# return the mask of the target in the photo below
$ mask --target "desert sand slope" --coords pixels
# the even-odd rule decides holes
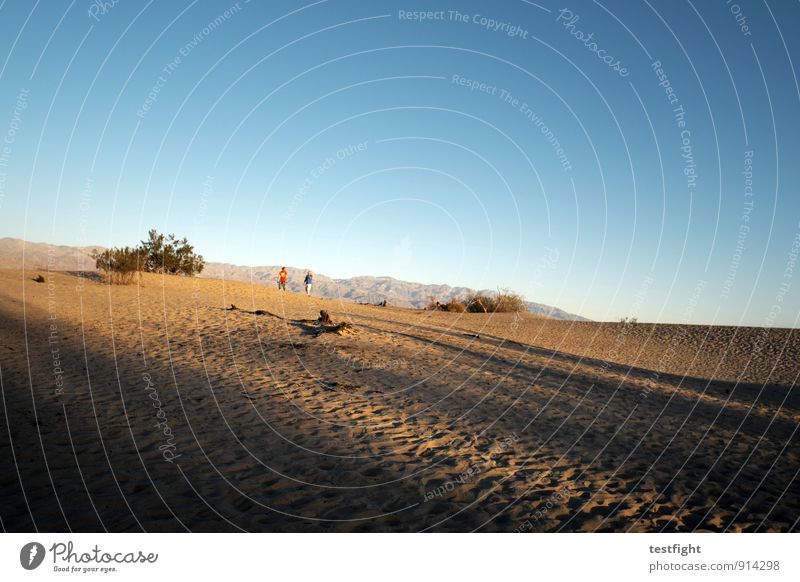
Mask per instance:
[[[2,529],[14,531],[591,531],[796,531],[800,514],[797,377],[800,370],[800,338],[797,330],[578,323],[519,315],[463,315],[374,307],[314,298],[241,283],[144,275],[141,284],[118,288],[61,271],[47,274],[48,283],[33,282],[34,272],[0,271],[0,372],[3,410],[0,416],[0,485]],[[335,321],[352,323],[352,333],[313,335],[318,310],[327,309]]]

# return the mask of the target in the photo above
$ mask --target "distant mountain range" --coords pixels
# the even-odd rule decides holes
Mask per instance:
[[[401,307],[422,308],[427,306],[432,296],[443,303],[453,299],[463,298],[475,291],[470,288],[402,281],[391,277],[359,276],[346,279],[335,279],[314,273],[314,293],[325,298],[340,298],[363,303],[378,303],[385,300],[388,304]],[[258,283],[277,287],[277,279],[280,266],[263,266],[255,267],[241,266],[223,263],[208,263],[200,277],[206,277]],[[555,307],[533,302],[526,302],[531,313],[567,320],[587,320]],[[300,293],[303,288],[304,270],[287,267],[289,275],[288,289]]]
[[[95,271],[95,261],[88,256],[94,250],[105,250],[100,246],[92,246],[80,247],[74,246],[52,245],[45,243],[36,243],[14,238],[0,238],[0,268],[22,268],[24,255],[24,264],[27,270],[39,270],[46,271],[49,265],[50,270],[67,271]]]
[[[432,296],[441,302],[464,297],[473,292],[470,288],[407,282],[388,277],[360,276],[347,279],[334,279],[321,274],[314,273],[314,294],[326,298],[340,298],[362,303],[379,303],[385,300],[390,305],[413,308],[421,308],[427,305]],[[13,238],[0,238],[0,268],[22,268],[24,250],[25,265],[30,270],[53,270],[94,270],[94,261],[87,256],[94,250],[105,250],[100,246],[72,247],[29,242]],[[267,266],[251,267],[209,262],[200,277],[242,281],[277,287],[277,276],[280,266]],[[582,317],[564,311],[556,307],[534,302],[526,302],[531,313],[547,316],[557,319],[587,321]],[[301,293],[305,270],[287,267],[289,275],[288,289]]]

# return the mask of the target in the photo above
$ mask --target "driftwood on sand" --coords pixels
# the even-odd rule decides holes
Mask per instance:
[[[317,321],[318,327],[310,329],[310,332],[316,336],[320,335],[323,333],[335,333],[339,335],[344,335],[348,333],[352,333],[354,329],[352,325],[346,322],[335,324],[326,310],[320,310],[320,316]]]
[[[339,335],[347,335],[355,332],[354,326],[348,322],[335,323],[326,310],[321,310],[319,317],[315,320],[308,319],[300,320],[290,320],[284,317],[268,311],[260,309],[252,311],[245,310],[238,308],[235,304],[231,304],[229,308],[223,309],[226,311],[236,311],[253,315],[262,316],[269,316],[289,322],[292,325],[302,328],[303,333],[315,335],[315,337],[325,333],[335,333]]]

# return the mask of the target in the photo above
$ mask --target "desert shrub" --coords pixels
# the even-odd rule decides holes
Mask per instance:
[[[428,304],[425,309],[432,311],[440,311],[462,313],[466,311],[466,305],[461,300],[453,298],[446,303],[440,303],[435,296],[430,296]]]
[[[136,247],[126,247],[112,248],[99,253],[95,251],[91,256],[95,259],[97,268],[105,273],[108,282],[118,284],[130,284],[136,273],[141,271],[192,276],[201,272],[206,264],[202,256],[194,252],[194,248],[186,238],[178,239],[172,234],[166,236],[152,229],[148,233],[148,238]]]
[[[140,247],[143,258],[143,270],[147,272],[165,273],[192,276],[201,272],[205,266],[205,262],[202,256],[195,253],[193,246],[189,244],[187,238],[177,239],[173,233],[166,236],[152,229],[148,231],[148,240],[142,241]]]
[[[528,310],[527,304],[522,296],[507,289],[500,289],[495,297],[495,304],[494,311],[504,313],[523,312]]]
[[[462,313],[466,311],[466,307],[463,302],[457,299],[451,299],[450,301],[443,305],[443,310],[449,312]]]
[[[43,283],[45,282],[45,278],[40,274],[38,274],[33,280],[38,283]]]
[[[493,297],[487,294],[475,293],[467,297],[466,306],[467,311],[473,313],[486,313],[494,311],[495,301]]]
[[[472,313],[490,313],[521,312],[527,310],[527,306],[522,296],[507,289],[501,289],[496,294],[474,293],[467,298],[466,305],[466,310]]]
[[[621,317],[619,322],[625,325],[634,325],[638,323],[638,318],[634,317]]]
[[[108,249],[100,253],[95,252],[91,255],[95,260],[97,269],[103,271],[109,283],[116,284],[127,284],[131,283],[136,273],[142,270],[142,263],[141,250],[137,248],[126,247]]]
[[[429,299],[428,303],[425,309],[430,311],[441,310],[441,305],[439,302],[437,297],[432,295]]]

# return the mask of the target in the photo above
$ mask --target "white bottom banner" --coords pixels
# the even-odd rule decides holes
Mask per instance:
[[[789,534],[484,534],[102,534],[3,534],[0,538],[0,572],[3,580],[169,580],[194,576],[201,581],[222,576],[228,581],[242,575],[261,580],[406,581],[411,580],[525,580],[586,576],[586,580],[798,580],[797,537]]]

